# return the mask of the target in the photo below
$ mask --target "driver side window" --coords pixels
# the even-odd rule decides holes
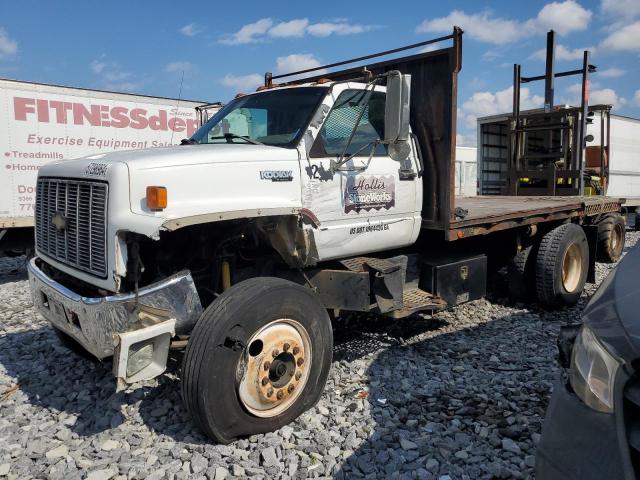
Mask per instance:
[[[345,90],[338,97],[332,109],[326,119],[310,152],[310,156],[315,158],[340,155],[344,151],[357,120],[363,110],[362,116],[350,144],[345,153],[351,155],[362,149],[356,156],[369,156],[373,142],[384,137],[385,94],[381,92],[373,92],[366,105],[362,102],[367,94],[362,90]],[[387,145],[380,144],[375,149],[374,156],[383,156],[387,154]]]

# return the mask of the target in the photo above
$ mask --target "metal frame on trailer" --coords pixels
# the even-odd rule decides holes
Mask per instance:
[[[544,75],[526,77],[522,76],[521,65],[514,64],[513,111],[509,157],[510,165],[509,170],[508,195],[555,195],[558,178],[565,179],[567,185],[571,184],[572,188],[562,188],[564,195],[584,195],[584,168],[586,127],[589,107],[588,101],[589,91],[589,74],[596,71],[596,67],[590,64],[590,51],[584,50],[582,68],[555,73],[555,33],[552,29],[547,35],[546,68]],[[581,105],[576,115],[570,118],[566,115],[571,111],[567,109],[558,110],[554,106],[554,79],[566,76],[581,75]],[[523,116],[520,111],[520,96],[521,84],[545,80],[545,99],[543,112]],[[537,155],[527,155],[525,147],[526,135],[533,131],[544,133],[547,143],[547,152]],[[520,188],[520,179],[529,177],[540,179],[547,184],[545,189],[533,191],[527,188]],[[554,132],[560,132],[564,135],[563,150],[560,154],[553,151],[552,141]],[[558,169],[552,160],[561,158],[568,159],[570,164],[565,163],[564,168]],[[539,160],[545,167],[537,165],[535,169],[529,168],[529,161],[533,158]]]

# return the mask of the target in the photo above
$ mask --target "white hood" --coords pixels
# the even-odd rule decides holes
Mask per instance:
[[[128,192],[130,213],[149,218],[151,225],[146,221],[144,231],[156,230],[168,221],[172,221],[174,227],[191,223],[194,217],[205,216],[211,221],[237,217],[238,212],[246,212],[246,216],[252,216],[252,212],[262,216],[278,210],[291,212],[301,207],[300,167],[297,150],[268,146],[238,143],[234,144],[189,145],[161,148],[115,152],[88,156],[80,159],[50,163],[41,168],[39,176],[67,177],[107,181],[109,185],[109,213],[116,213],[110,206],[122,201],[122,195]],[[168,189],[168,207],[161,211],[151,211],[146,206],[146,190],[147,186],[162,186]],[[138,230],[129,225],[120,225],[122,229]]]

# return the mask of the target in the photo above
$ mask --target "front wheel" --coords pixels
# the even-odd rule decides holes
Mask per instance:
[[[230,288],[214,301],[203,314],[192,333],[186,350],[182,372],[182,394],[183,400],[195,423],[209,436],[222,443],[228,443],[239,437],[276,430],[292,421],[318,401],[324,388],[331,364],[333,343],[331,324],[327,312],[311,290],[288,281],[276,278],[254,278],[242,282]]]

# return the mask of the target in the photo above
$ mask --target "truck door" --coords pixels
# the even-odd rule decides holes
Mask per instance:
[[[334,101],[325,120],[316,133],[302,172],[302,203],[320,220],[320,226],[313,233],[320,260],[356,255],[409,245],[416,240],[420,226],[420,211],[422,200],[421,180],[417,177],[418,165],[412,143],[402,161],[392,159],[387,145],[377,144],[369,162],[369,157],[376,140],[384,137],[385,94],[383,90],[373,92],[367,103],[364,91],[346,86],[335,87],[332,93]],[[337,161],[346,147],[346,156],[356,154],[353,158],[337,169],[331,170],[331,161]],[[361,117],[350,144],[347,148],[349,138],[361,112]]]

